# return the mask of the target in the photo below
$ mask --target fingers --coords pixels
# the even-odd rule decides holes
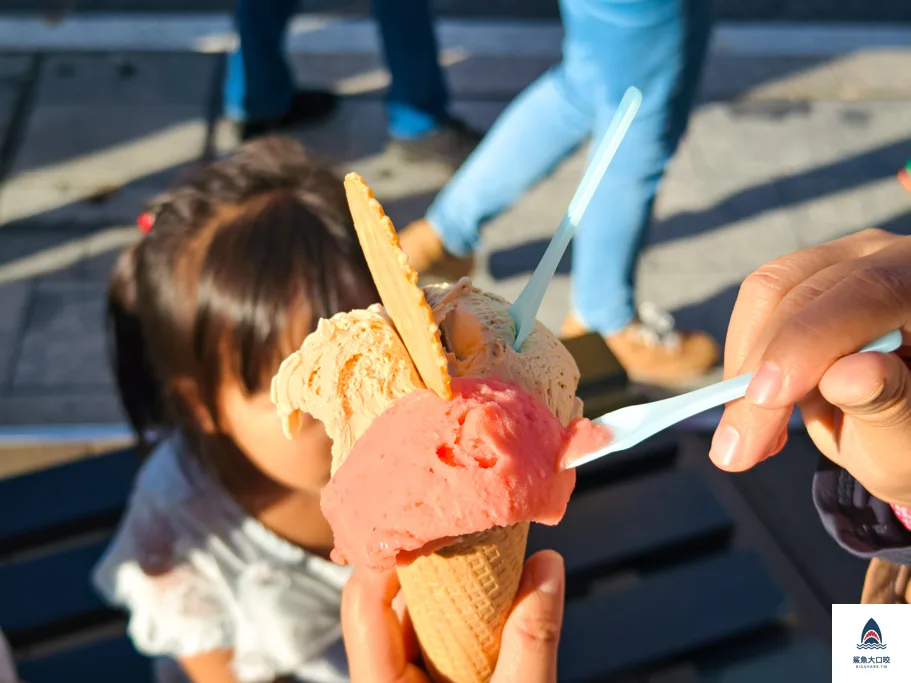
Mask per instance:
[[[867,343],[894,329],[911,327],[911,241],[902,245],[850,263],[850,271],[794,314],[777,316],[770,324],[770,339],[759,360],[759,367],[747,392],[747,398],[751,403],[770,408],[780,408],[800,401],[817,386],[822,377],[835,361],[856,351]]]
[[[525,566],[515,605],[504,627],[501,649],[496,669],[491,683],[557,683],[557,651],[563,620],[565,589],[565,571],[562,557],[554,551],[540,551],[530,558]]]
[[[720,468],[733,472],[744,471],[773,455],[783,448],[786,437],[787,428],[793,408],[770,410],[755,407],[741,400],[727,406],[713,438],[709,456],[713,463]]]
[[[407,660],[401,622],[392,604],[400,588],[395,571],[381,573],[357,568],[343,591],[342,602],[342,625],[351,683],[426,683],[426,677]]]
[[[879,230],[870,230],[851,235],[820,246],[809,248],[780,258],[760,268],[746,278],[740,289],[731,318],[725,345],[725,377],[738,374],[761,333],[784,298],[798,285],[820,271],[840,263],[877,252],[895,240],[894,236]]]
[[[710,457],[718,466],[731,471],[741,471],[749,468],[769,457],[786,430],[794,403],[780,405],[757,407],[755,401],[739,401],[728,406],[714,438]],[[781,325],[799,317],[805,309],[851,273],[853,261],[845,261],[811,274],[785,294],[772,314],[762,321],[762,329],[755,330],[751,348],[738,372],[756,371],[747,394],[748,399],[779,376],[770,376],[770,367],[760,365],[762,353],[776,336]],[[843,255],[847,252],[834,250],[829,255]],[[793,271],[801,273],[793,279],[807,275],[805,271]]]
[[[804,384],[803,391],[787,399],[770,403],[755,400],[775,391],[783,376],[780,367],[763,365],[763,354],[771,343],[785,336],[779,331],[784,324],[798,327],[804,312],[855,273],[857,259],[883,253],[886,246],[892,251],[901,238],[874,230],[853,235],[831,243],[786,256],[756,271],[742,286],[731,321],[726,346],[725,375],[729,377],[746,371],[756,371],[748,396],[754,400],[734,402],[727,407],[714,439],[710,456],[715,464],[730,471],[740,471],[750,468],[776,451],[784,436],[793,406],[815,387],[815,383]],[[790,333],[793,338],[805,339],[805,331],[798,329]],[[856,350],[874,336],[853,347],[849,347],[839,355]],[[839,311],[836,320],[844,320],[844,314]]]

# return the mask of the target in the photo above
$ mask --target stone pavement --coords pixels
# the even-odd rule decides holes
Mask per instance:
[[[176,171],[235,144],[226,128],[214,122],[222,63],[219,55],[143,53],[0,54],[0,426],[121,422],[104,356],[103,313],[106,280],[117,251],[136,237],[135,218],[142,200],[166,187]],[[901,189],[894,174],[911,156],[911,49],[856,52],[826,59],[809,56],[746,57],[714,53],[707,70],[700,107],[662,188],[648,250],[640,267],[641,298],[672,309],[684,326],[704,327],[722,338],[739,282],[755,267],[784,253],[874,225],[911,232],[911,196]],[[381,94],[386,78],[374,54],[296,55],[294,64],[303,82],[329,84],[350,95],[330,123],[299,133],[304,142],[336,161],[340,170],[356,170],[366,177],[398,226],[419,216],[446,178],[441,169],[406,165],[386,154]],[[486,227],[477,284],[512,298],[519,292],[567,205],[584,165],[581,150],[516,206]],[[462,56],[448,67],[458,112],[475,125],[486,127],[517,92],[551,63],[547,57]],[[567,303],[568,283],[565,267],[549,291],[541,317],[549,326],[559,325]]]

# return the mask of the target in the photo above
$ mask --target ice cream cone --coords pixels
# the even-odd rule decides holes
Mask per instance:
[[[415,629],[428,672],[435,683],[485,683],[491,679],[499,655],[501,631],[515,599],[522,572],[529,524],[524,523],[505,528],[501,527],[467,537],[457,544],[417,559],[409,565],[397,569],[409,614]]]
[[[306,339],[301,350],[286,359],[273,382],[272,394],[288,436],[297,434],[304,411],[323,422],[333,442],[333,479],[373,420],[404,395],[426,387],[448,401],[451,397],[450,377],[495,377],[518,387],[546,405],[564,426],[582,413],[580,400],[574,396],[580,374],[574,360],[558,340],[539,323],[517,353],[512,347],[516,336],[507,301],[473,288],[466,279],[456,284],[418,289],[416,275],[399,248],[393,226],[361,177],[351,174],[345,179],[349,202],[365,256],[385,307],[335,315]],[[515,599],[523,568],[529,523],[524,522],[461,536],[451,544],[397,568],[407,607],[430,675],[436,683],[483,683],[491,679],[499,655],[501,631]]]

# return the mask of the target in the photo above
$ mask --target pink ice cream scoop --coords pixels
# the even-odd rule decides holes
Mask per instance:
[[[452,378],[453,400],[445,401],[429,390],[412,391],[399,399],[370,424],[322,493],[321,506],[335,534],[334,560],[383,570],[411,560],[416,555],[446,546],[456,537],[527,521],[553,525],[561,520],[575,483],[575,471],[560,469],[564,456],[595,450],[610,441],[608,431],[582,418],[573,419],[565,428],[544,404],[514,385],[491,379]]]

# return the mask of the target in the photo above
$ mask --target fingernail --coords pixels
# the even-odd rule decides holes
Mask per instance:
[[[738,431],[734,428],[728,425],[723,425],[717,430],[712,442],[709,456],[711,460],[721,467],[727,468],[733,465],[736,461],[739,455],[740,436]]]
[[[547,553],[546,555],[538,559],[535,572],[535,582],[538,591],[545,594],[554,595],[558,594],[562,589],[564,581],[564,563],[561,556],[556,553]]]
[[[769,403],[777,397],[781,391],[782,387],[782,373],[780,368],[776,365],[772,363],[766,363],[761,366],[752,379],[749,385],[746,393],[746,397],[749,402],[758,405],[764,405]]]

